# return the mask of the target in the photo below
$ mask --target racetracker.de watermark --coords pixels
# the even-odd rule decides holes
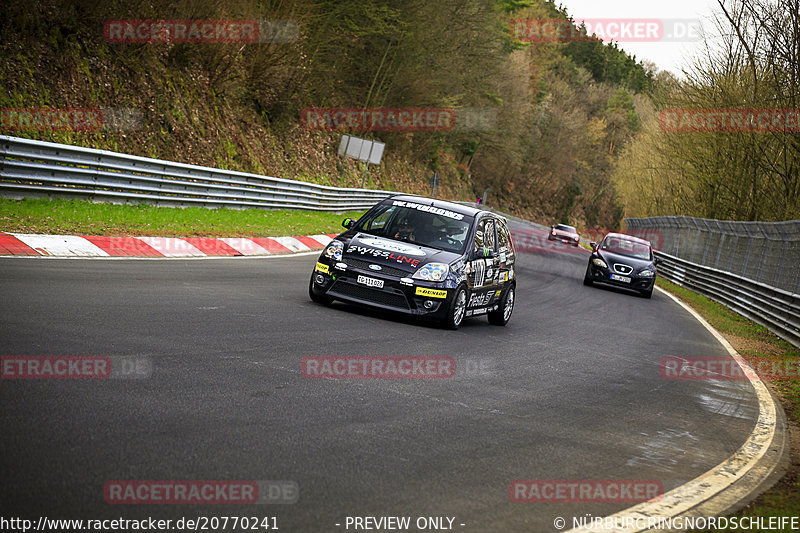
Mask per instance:
[[[202,44],[235,43],[251,44],[256,43],[284,43],[297,41],[299,34],[299,29],[296,22],[289,20],[225,19],[202,20],[198,19],[175,19],[171,20],[153,19],[123,19],[106,21],[103,26],[104,39],[109,43],[126,44],[167,44],[190,43]]]
[[[669,108],[660,112],[659,117],[660,126],[663,131],[680,133],[699,132],[721,132],[725,133],[740,132],[752,133],[759,132],[784,132],[795,133],[800,132],[800,109],[794,108]]]
[[[79,132],[122,131],[137,130],[141,128],[143,115],[141,110],[130,108],[76,108],[70,107],[60,108],[38,107],[16,107],[12,108],[0,108],[0,128],[4,131],[66,131]]]
[[[512,502],[523,503],[638,503],[659,499],[663,494],[663,483],[658,480],[630,479],[529,479],[512,481],[509,486],[509,497]]]
[[[653,19],[631,18],[613,18],[579,19],[574,22],[562,19],[544,18],[535,18],[531,19],[515,19],[510,22],[511,37],[519,41],[533,43],[576,42],[592,40],[598,38],[605,42],[693,42],[700,41],[703,35],[701,22],[697,19]]]
[[[0,356],[0,379],[6,380],[57,379],[138,379],[149,378],[153,371],[153,363],[149,358],[134,356]]]
[[[455,375],[456,363],[452,357],[448,356],[308,356],[301,359],[301,374],[307,379],[446,379],[451,378]]]
[[[394,108],[390,107],[376,108],[358,108],[334,107],[332,108],[308,108],[301,111],[301,123],[305,129],[327,131],[366,131],[447,131],[455,129],[457,124],[455,108]]]
[[[800,360],[795,359],[777,360],[765,360],[750,362],[750,366],[743,367],[735,360],[729,357],[680,357],[674,356],[662,358],[659,365],[659,371],[662,378],[666,380],[689,381],[705,381],[712,380],[743,381],[755,378],[771,380],[782,379],[800,379]]]
[[[253,481],[229,480],[222,481],[190,480],[143,481],[133,480],[114,480],[105,483],[103,493],[105,501],[110,504],[292,504],[299,500],[299,487],[296,482],[283,480],[278,481],[266,480]]]
[[[392,131],[403,132],[426,131],[490,131],[497,128],[497,109],[479,107],[442,108],[424,107],[394,107],[360,108],[341,107],[319,108],[314,107],[301,110],[301,124],[305,129],[324,131]]]

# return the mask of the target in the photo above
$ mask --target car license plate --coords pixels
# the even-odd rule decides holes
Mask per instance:
[[[383,280],[367,277],[368,276],[358,275],[357,280],[358,283],[364,284],[371,287],[383,288],[384,284]]]
[[[615,274],[611,274],[611,279],[617,281],[623,282],[626,283],[630,283],[632,278],[628,277]]]

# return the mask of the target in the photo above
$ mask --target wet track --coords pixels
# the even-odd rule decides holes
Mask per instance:
[[[573,251],[519,254],[517,307],[507,328],[490,326],[484,317],[468,319],[459,331],[446,331],[399,316],[379,314],[338,303],[328,308],[309,302],[306,287],[316,256],[257,259],[130,261],[0,259],[0,355],[97,355],[146,357],[154,364],[151,378],[136,380],[4,380],[0,383],[3,516],[66,518],[218,516],[275,516],[282,531],[344,531],[345,516],[449,516],[460,531],[554,531],[553,518],[607,514],[629,506],[625,503],[514,503],[509,500],[509,484],[515,479],[657,479],[667,491],[718,464],[738,448],[752,429],[758,411],[749,384],[717,381],[672,381],[661,378],[658,362],[665,356],[725,356],[725,351],[687,312],[657,291],[651,301],[616,289],[582,286],[587,253]],[[103,500],[103,485],[109,480],[294,480],[300,487],[300,501],[290,505],[211,506],[169,505],[109,505]],[[300,375],[300,359],[314,355],[452,355],[459,369],[451,380],[309,380]]]

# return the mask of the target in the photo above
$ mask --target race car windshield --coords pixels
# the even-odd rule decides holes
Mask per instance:
[[[555,229],[558,230],[567,232],[572,233],[577,233],[577,231],[574,227],[566,225],[560,224],[559,224],[555,226]]]
[[[650,248],[648,245],[626,239],[615,237],[607,237],[602,244],[601,249],[612,253],[631,257],[644,260],[652,260]]]
[[[474,218],[428,205],[397,201],[390,203],[382,204],[357,224],[356,229],[364,233],[461,254],[465,247],[469,228]]]

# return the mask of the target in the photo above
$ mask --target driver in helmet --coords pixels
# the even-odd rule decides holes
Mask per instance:
[[[408,218],[403,218],[400,223],[400,227],[394,236],[395,239],[402,240],[411,241],[411,242],[415,241],[415,231]]]

